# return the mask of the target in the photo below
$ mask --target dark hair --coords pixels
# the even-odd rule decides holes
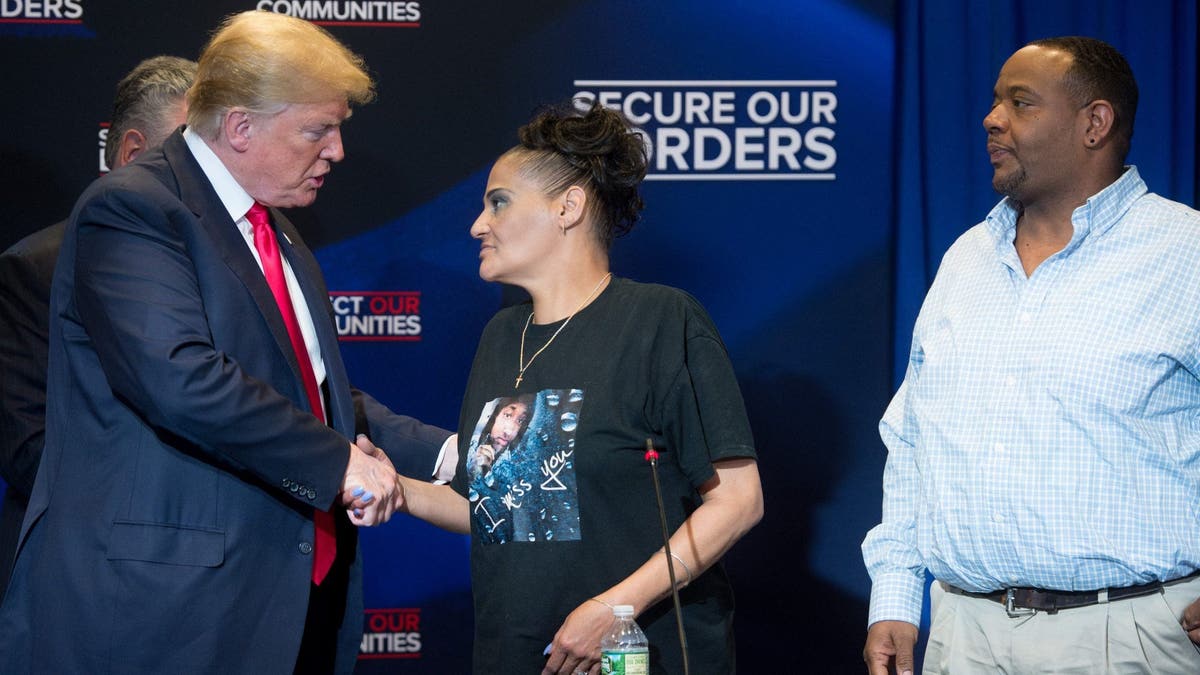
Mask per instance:
[[[1130,149],[1138,100],[1138,88],[1131,68],[1126,60],[1114,47],[1098,39],[1074,36],[1066,36],[1031,41],[1029,45],[1065,52],[1073,57],[1064,81],[1072,96],[1082,105],[1097,99],[1107,100],[1112,104],[1114,111],[1114,132],[1122,162]]]
[[[110,125],[105,146],[105,162],[110,169],[114,168],[122,136],[130,129],[136,129],[142,133],[151,145],[158,145],[174,130],[168,127],[167,114],[170,108],[182,101],[196,74],[197,64],[192,61],[172,56],[157,56],[142,61],[123,77],[117,85]]]
[[[587,190],[598,239],[606,250],[611,247],[613,239],[628,233],[640,217],[643,202],[639,194],[639,185],[646,174],[647,162],[646,149],[642,139],[620,112],[580,99],[575,104],[544,107],[530,122],[518,129],[520,144],[506,153],[519,156],[521,172],[537,179],[545,186],[545,193],[553,197],[574,184]]]
[[[491,434],[497,420],[502,412],[508,407],[515,404],[525,405],[528,413],[521,422],[517,432],[511,442],[509,447],[516,444],[522,438],[530,423],[535,400],[535,396],[531,394],[524,394],[519,396],[498,398],[490,417],[484,426],[480,444],[492,444]]]

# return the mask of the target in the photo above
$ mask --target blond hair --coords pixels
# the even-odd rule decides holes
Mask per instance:
[[[240,107],[254,113],[276,114],[292,103],[321,103],[340,98],[354,104],[364,104],[375,98],[374,83],[366,71],[362,58],[350,51],[325,30],[305,20],[267,11],[252,10],[230,16],[221,25],[201,54],[195,81],[188,91],[188,125],[204,137],[216,137],[224,118],[231,108]]]

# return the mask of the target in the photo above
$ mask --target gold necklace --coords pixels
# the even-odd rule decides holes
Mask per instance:
[[[527,363],[524,359],[524,351],[526,334],[534,315],[531,311],[521,335],[519,359],[519,371],[513,387],[518,388],[523,378],[523,374],[534,361],[555,339],[562,331],[573,317],[588,304],[597,293],[605,282],[611,278],[612,273],[608,272],[585,298],[578,308],[570,314],[558,329],[552,335],[546,343],[532,355]]]

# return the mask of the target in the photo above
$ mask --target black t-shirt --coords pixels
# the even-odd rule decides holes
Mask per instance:
[[[566,324],[529,325],[524,343],[527,362],[562,327],[556,338],[528,366],[516,387],[521,336],[532,308],[527,304],[500,311],[486,327],[475,358],[459,422],[460,463],[453,486],[469,500],[472,511],[472,575],[476,616],[475,673],[536,674],[545,663],[543,652],[570,611],[629,575],[663,545],[650,466],[644,458],[647,437],[659,452],[659,473],[669,530],[673,532],[702,503],[697,488],[714,475],[714,460],[756,456],[742,398],[723,343],[706,312],[692,297],[675,289],[614,278],[606,289]],[[733,672],[732,594],[723,568],[718,564],[681,591],[692,673]],[[653,673],[683,672],[670,598],[646,610],[637,620],[649,638]],[[677,564],[677,577],[687,578]]]

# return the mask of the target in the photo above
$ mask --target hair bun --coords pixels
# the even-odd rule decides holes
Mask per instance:
[[[637,190],[646,173],[647,155],[643,139],[620,112],[605,107],[596,102],[577,99],[574,104],[545,107],[530,122],[519,129],[518,134],[522,147],[528,150],[553,153],[570,165],[573,182],[587,183],[600,203],[601,237],[607,247],[614,237],[628,233],[639,218],[644,204]]]

